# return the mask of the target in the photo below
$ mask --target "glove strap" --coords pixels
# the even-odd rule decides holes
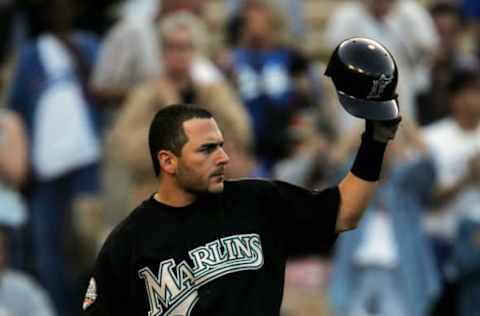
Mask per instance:
[[[380,142],[376,141],[369,137],[364,133],[362,136],[362,140],[354,162],[351,171],[354,175],[366,181],[374,182],[379,180],[383,161],[384,154],[387,144],[387,143]]]

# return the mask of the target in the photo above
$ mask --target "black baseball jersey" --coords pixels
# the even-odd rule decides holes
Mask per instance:
[[[286,260],[290,256],[321,253],[330,248],[336,238],[335,225],[340,202],[340,195],[337,187],[312,192],[281,181],[248,180],[225,181],[224,192],[217,194],[206,194],[190,205],[178,208],[165,205],[157,201],[152,197],[141,204],[111,233],[98,256],[95,269],[88,288],[83,307],[86,315],[105,316],[111,315],[180,316],[238,316],[274,316],[279,314],[281,304]]]

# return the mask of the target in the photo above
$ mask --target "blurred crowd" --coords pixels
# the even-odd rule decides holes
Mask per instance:
[[[403,121],[396,140],[387,149],[379,190],[357,229],[341,235],[334,248],[322,257],[291,258],[287,267],[282,316],[330,315],[335,316],[480,316],[480,283],[480,2],[476,0],[355,0],[104,0],[0,0],[0,316],[80,316],[84,293],[98,249],[113,227],[157,188],[147,145],[148,126],[156,110],[173,103],[194,103],[212,111],[224,133],[226,150],[231,159],[226,171],[229,178],[256,177],[282,179],[312,189],[335,183],[349,169],[363,130],[364,121],[350,116],[339,105],[332,85],[323,75],[327,59],[339,41],[359,35],[382,42],[396,58],[400,75],[398,92]]]

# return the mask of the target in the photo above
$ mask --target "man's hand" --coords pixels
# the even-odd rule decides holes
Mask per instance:
[[[368,138],[382,143],[386,143],[394,138],[399,125],[403,117],[399,116],[398,118],[392,120],[384,121],[380,121],[366,120],[366,125],[365,134]]]

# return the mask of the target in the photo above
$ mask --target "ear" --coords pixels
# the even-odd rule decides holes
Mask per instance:
[[[167,174],[171,175],[175,175],[177,167],[177,157],[171,151],[165,150],[160,150],[157,155],[157,159],[158,159],[161,171]]]

